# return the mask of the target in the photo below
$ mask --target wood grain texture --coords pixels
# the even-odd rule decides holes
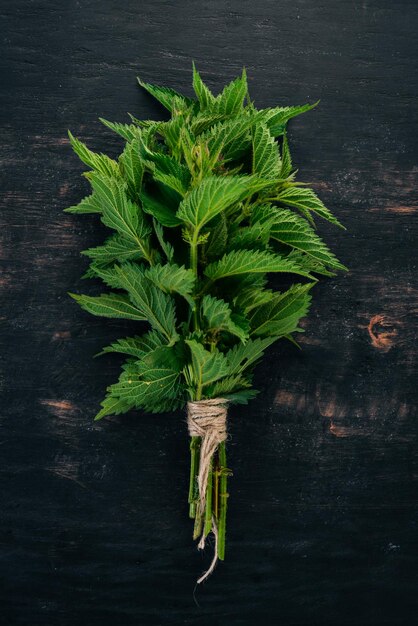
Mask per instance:
[[[0,600],[2,625],[216,625],[357,626],[409,625],[415,621],[418,541],[417,376],[417,226],[416,51],[417,5],[414,0],[259,0],[199,1],[17,0],[0,5],[2,50],[1,163],[2,193],[0,334],[2,367],[1,455]],[[84,168],[70,150],[66,136],[67,127],[94,149],[117,155],[121,143],[97,121],[99,116],[123,122],[128,110],[142,119],[165,115],[136,84],[136,76],[190,93],[192,58],[215,91],[247,66],[252,96],[259,107],[321,101],[320,107],[290,123],[290,141],[300,180],[309,181],[348,229],[346,233],[321,223],[321,233],[351,272],[318,285],[300,352],[289,345],[276,345],[256,376],[261,395],[250,406],[231,410],[229,456],[231,468],[227,560],[193,601],[194,580],[210,561],[195,550],[187,515],[188,445],[184,415],[132,415],[91,422],[105,389],[119,375],[118,357],[91,358],[105,345],[135,328],[134,324],[95,318],[80,310],[65,292],[98,288],[79,279],[87,264],[79,251],[102,241],[105,230],[94,217],[74,217],[61,211],[84,196],[88,185],[79,177]]]

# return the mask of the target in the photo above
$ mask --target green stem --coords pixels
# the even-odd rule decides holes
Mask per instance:
[[[197,479],[200,461],[200,451],[201,437],[192,437],[191,446],[192,451],[191,456],[191,464],[189,494],[189,516],[195,519],[193,538],[198,538],[201,533],[203,521],[202,516],[197,514],[197,504],[199,500],[199,493]],[[190,243],[190,266],[193,272],[197,286],[198,276],[198,238],[199,234],[196,230]],[[198,306],[196,297],[194,297],[193,322],[194,331],[199,329]],[[201,399],[202,391],[200,384],[196,390],[194,400],[197,401]]]
[[[198,242],[197,244],[198,233],[194,232],[193,239],[190,244],[191,245],[190,252],[190,265],[194,275],[196,284],[197,286],[198,276]],[[198,319],[197,303],[197,299],[195,297],[194,300],[193,318],[194,326],[194,330],[198,330],[199,326]]]
[[[220,474],[219,467],[219,461],[217,457],[216,464],[216,468],[214,471],[214,502],[213,509],[216,520],[218,520],[219,506],[219,478]]]
[[[197,478],[199,467],[200,438],[196,436],[191,437],[190,444],[191,459],[190,472],[189,495],[188,499],[189,505],[189,514],[191,518],[195,518],[196,512],[196,503],[198,495],[197,492],[198,489],[197,484]]]
[[[208,477],[207,489],[206,494],[205,522],[204,531],[206,537],[209,534],[212,528],[212,483],[213,479],[212,472],[212,460],[211,462]]]
[[[202,515],[200,515],[196,513],[194,526],[193,539],[198,539],[200,536],[202,532],[202,528],[203,522]]]
[[[225,553],[226,523],[227,501],[228,496],[227,489],[227,484],[228,472],[226,464],[226,446],[225,441],[220,443],[219,448],[220,482],[219,505],[218,530],[218,558],[224,561]]]

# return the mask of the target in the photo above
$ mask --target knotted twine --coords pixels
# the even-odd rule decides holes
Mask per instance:
[[[227,414],[227,400],[222,398],[211,399],[188,402],[187,407],[188,428],[190,436],[196,436],[201,438],[199,470],[198,479],[199,498],[196,515],[203,516],[205,511],[208,480],[212,458],[220,443],[226,440],[227,436],[226,418]],[[196,583],[201,583],[212,573],[218,559],[218,533],[215,519],[212,515],[212,529],[215,539],[215,551],[213,559],[209,568]],[[205,532],[204,527],[198,546],[199,550],[205,547]]]

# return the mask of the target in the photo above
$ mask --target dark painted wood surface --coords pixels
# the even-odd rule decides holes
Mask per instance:
[[[2,180],[1,239],[2,339],[1,484],[0,624],[12,625],[220,625],[285,624],[291,626],[414,624],[417,607],[418,490],[416,391],[418,386],[416,330],[417,309],[416,102],[417,95],[416,52],[417,3],[413,0],[280,0],[205,2],[81,0],[1,2]],[[136,85],[136,76],[190,93],[192,58],[215,90],[247,66],[253,98],[259,107],[322,100],[318,109],[290,123],[290,137],[300,179],[310,181],[349,230],[345,233],[321,223],[321,232],[351,272],[320,284],[299,352],[290,345],[278,345],[258,372],[259,400],[231,412],[229,458],[235,476],[231,479],[227,560],[198,594],[198,608],[192,596],[195,578],[209,562],[193,547],[187,514],[188,442],[184,416],[132,414],[95,424],[91,420],[106,386],[119,374],[117,357],[91,358],[105,344],[133,329],[133,325],[95,318],[80,310],[65,292],[96,288],[79,279],[87,263],[78,251],[101,242],[104,231],[93,217],[77,218],[61,211],[81,198],[88,186],[79,176],[84,168],[71,153],[66,136],[67,127],[95,149],[117,154],[120,142],[97,121],[98,116],[123,122],[127,110],[142,118],[164,114]]]

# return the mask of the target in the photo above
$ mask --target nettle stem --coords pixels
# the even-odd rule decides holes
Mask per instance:
[[[197,483],[197,477],[199,469],[199,460],[201,437],[192,437],[190,442],[191,456],[191,464],[189,494],[189,509],[190,517],[195,520],[193,538],[198,539],[203,530],[205,537],[213,530],[213,520],[215,520],[218,536],[217,557],[224,561],[225,552],[227,500],[228,496],[227,489],[228,471],[226,457],[226,447],[225,442],[220,443],[211,461],[206,491],[206,502],[204,515],[198,515],[198,503],[200,496]]]
[[[224,560],[225,554],[226,523],[227,501],[228,496],[227,489],[228,470],[226,463],[226,446],[225,441],[219,444],[218,454],[219,460],[220,481],[219,502],[218,531],[218,557],[220,560]]]
[[[200,437],[195,436],[190,438],[191,463],[190,470],[189,499],[188,497],[189,507],[189,512],[190,518],[194,519],[196,515],[196,508],[199,495],[197,479],[199,468],[199,455],[201,439]]]
[[[213,487],[213,474],[212,470],[213,464],[213,460],[212,458],[208,479],[206,497],[205,523],[204,529],[205,537],[211,532],[212,528],[212,509]]]
[[[196,285],[198,284],[198,232],[194,231],[193,238],[190,244],[190,266],[194,274]],[[195,331],[199,329],[198,306],[198,298],[195,293],[193,298],[194,302],[193,317],[193,323]]]
[[[200,493],[198,479],[201,461],[200,456],[202,448],[202,436],[192,436],[190,442],[191,461],[189,491],[189,515],[194,521],[193,539],[200,538],[199,549],[204,546],[206,537],[212,532],[215,536],[216,554],[207,574],[213,569],[216,558],[224,561],[225,551],[226,520],[227,502],[227,485],[226,448],[225,441],[222,441],[214,451],[210,460],[208,475],[204,493]],[[190,267],[193,272],[197,286],[199,277],[199,233],[196,228],[190,240]],[[195,292],[194,296],[193,323],[193,330],[197,332],[200,328],[200,322],[198,310],[201,294]],[[200,380],[197,376],[193,402],[198,402],[202,400],[202,385]],[[211,351],[216,349],[215,341],[211,345]],[[201,509],[204,501],[204,510]]]

